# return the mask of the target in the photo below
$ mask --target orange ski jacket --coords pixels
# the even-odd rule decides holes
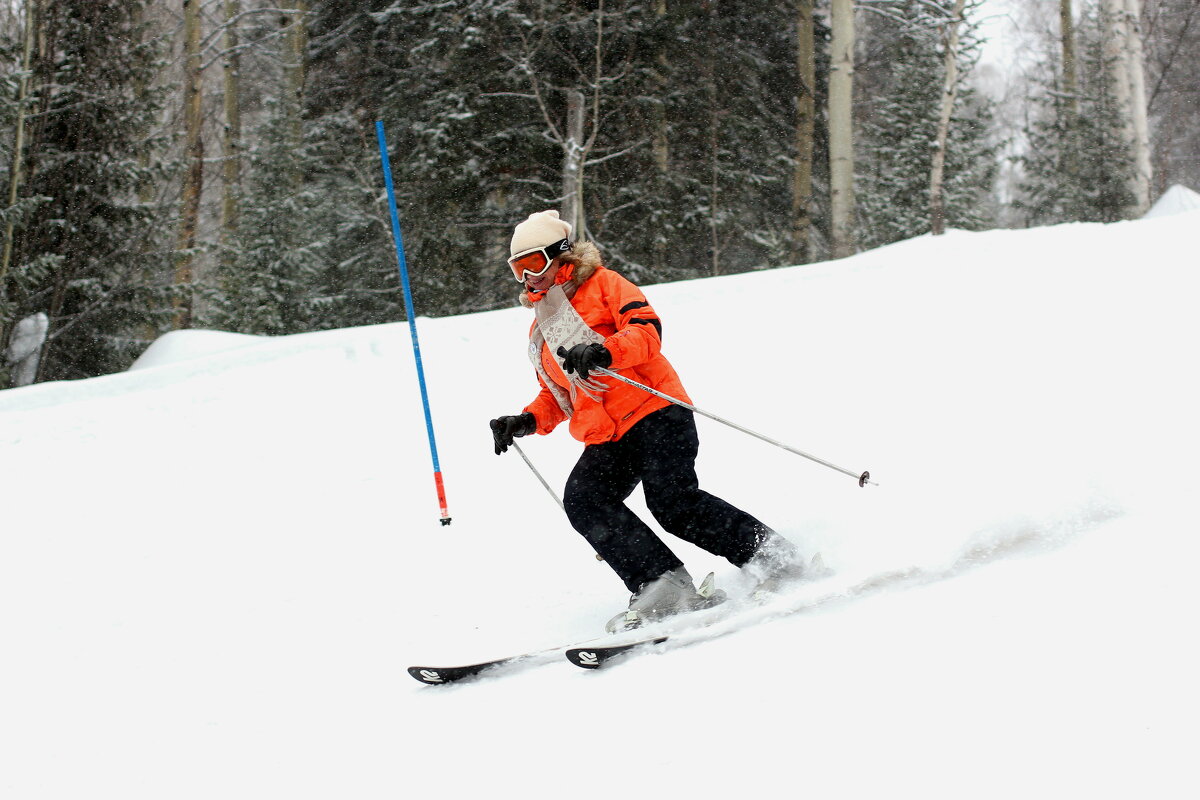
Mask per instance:
[[[585,242],[580,262],[564,264],[555,283],[575,284],[570,303],[589,327],[605,338],[603,344],[614,357],[610,369],[630,379],[687,403],[691,403],[675,370],[661,352],[662,328],[660,320],[640,289],[624,277],[600,264],[594,247]],[[608,385],[610,390],[599,394],[599,402],[577,391],[569,427],[572,436],[587,445],[617,441],[640,420],[671,403],[643,390],[602,375],[592,377]],[[540,393],[524,410],[535,416],[538,434],[547,435],[568,417],[538,374]],[[546,375],[566,391],[569,381],[548,345],[542,344],[541,363]],[[529,306],[538,300],[526,294],[522,303]]]

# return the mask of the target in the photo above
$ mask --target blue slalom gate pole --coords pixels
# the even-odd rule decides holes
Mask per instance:
[[[376,123],[376,129],[389,204],[393,236],[404,295],[407,318],[410,329],[418,379],[423,405],[429,443],[433,464],[435,484],[441,513],[441,523],[444,527],[452,522],[448,512],[443,479],[438,456],[416,324],[414,305],[406,263],[390,164],[385,137],[383,121],[379,119]]]

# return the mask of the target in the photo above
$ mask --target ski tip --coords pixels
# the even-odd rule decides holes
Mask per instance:
[[[420,682],[427,685],[442,685],[451,681],[442,675],[442,670],[430,667],[414,667],[407,668],[408,674],[415,679]]]
[[[427,685],[443,685],[455,682],[481,674],[485,671],[512,662],[511,658],[462,666],[450,667],[413,666],[407,668],[408,674],[416,680]]]
[[[662,636],[622,645],[612,645],[593,647],[572,648],[565,651],[566,659],[576,666],[586,669],[598,669],[614,658],[634,649],[663,643],[667,641],[668,637]]]

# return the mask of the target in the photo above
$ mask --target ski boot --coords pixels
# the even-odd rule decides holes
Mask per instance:
[[[609,634],[632,630],[673,615],[712,607],[726,600],[726,593],[715,588],[714,574],[710,573],[701,584],[699,590],[694,587],[692,578],[685,568],[680,567],[644,584],[630,599],[628,610],[612,618],[605,626]]]

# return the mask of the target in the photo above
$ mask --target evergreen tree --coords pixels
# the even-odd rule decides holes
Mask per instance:
[[[905,21],[876,23],[871,35],[883,39],[886,68],[873,88],[869,114],[861,125],[857,187],[862,245],[872,248],[930,231],[929,207],[932,146],[936,132],[944,69],[927,3],[905,0],[895,8]],[[979,46],[968,23],[963,33],[964,54],[959,89],[951,119],[947,145],[944,186],[947,226],[969,229],[981,229],[990,222],[988,201],[997,171],[995,146],[990,139],[993,115],[991,102],[970,85],[969,74]]]
[[[1146,50],[1147,84],[1150,88],[1149,107],[1154,135],[1154,182],[1152,197],[1156,197],[1176,183],[1198,189],[1200,182],[1200,103],[1196,102],[1196,86],[1200,85],[1200,5],[1192,0],[1144,0],[1143,15]]]
[[[585,215],[589,234],[600,243],[609,263],[640,281],[669,280],[785,262],[789,241],[793,98],[795,93],[794,27],[772,22],[775,4],[763,1],[737,5],[708,0],[650,6],[634,2],[514,3],[479,0],[454,5],[394,3],[367,13],[337,1],[314,6],[311,112],[367,121],[367,114],[380,114],[388,124],[398,197],[419,312],[453,313],[512,304],[516,289],[501,268],[512,223],[532,211],[561,206],[564,197],[562,139],[570,91],[582,92],[586,102]],[[824,30],[818,44],[818,93],[824,92]],[[354,85],[344,78],[353,68],[363,79]],[[378,175],[378,163],[363,163],[363,169]],[[363,253],[362,264],[378,257]],[[819,140],[817,162],[824,162]]]
[[[520,55],[539,43],[521,39],[546,28],[509,4],[470,2],[455,6],[373,3],[369,10],[350,3],[331,2],[313,6],[309,104],[314,120],[329,119],[331,124],[316,123],[314,145],[326,152],[344,151],[344,169],[325,173],[322,193],[347,193],[362,202],[364,187],[373,186],[372,202],[355,205],[370,222],[352,233],[343,227],[338,271],[348,292],[356,277],[378,300],[388,302],[385,285],[399,289],[373,128],[374,119],[384,119],[417,313],[457,313],[512,304],[516,286],[503,276],[504,231],[511,227],[513,214],[557,206],[558,192],[551,177],[556,158],[554,148],[541,137],[541,111],[530,100]],[[356,129],[361,132],[348,143],[343,137]],[[351,141],[358,154],[346,152]],[[403,302],[397,293],[389,301]]]
[[[303,74],[313,75],[312,56],[323,66],[335,59],[339,68],[316,75],[361,74],[364,65],[356,61],[364,52],[362,39],[330,41],[330,27],[371,30],[368,9],[330,3],[310,13],[254,17],[245,26],[245,38],[261,42],[259,53],[273,57],[259,70],[268,80],[257,82],[259,121],[244,138],[241,208],[236,232],[224,232],[229,241],[208,292],[209,308],[205,324],[242,332],[273,335],[393,321],[403,316],[403,303],[385,207],[380,201],[382,181],[373,130],[366,116],[328,105],[336,100],[329,83],[304,79]],[[305,2],[290,2],[292,12],[304,11]],[[315,44],[299,47],[315,33]]]
[[[42,5],[39,46],[33,63],[32,100],[36,110],[28,135],[22,214],[15,229],[6,314],[7,322],[40,311],[49,314],[51,329],[41,363],[41,379],[77,378],[126,368],[168,313],[160,278],[165,261],[155,207],[139,199],[138,190],[164,174],[139,162],[139,155],[158,146],[151,135],[161,104],[160,94],[148,89],[162,63],[155,40],[146,34],[142,20],[146,3],[127,0],[61,0]],[[33,198],[48,198],[32,209]]]
[[[794,155],[794,99],[796,92],[794,25],[779,23],[779,6],[769,2],[719,3],[708,1],[669,4],[667,13],[635,40],[637,62],[642,66],[637,87],[640,96],[653,99],[655,70],[645,56],[662,49],[669,53],[663,66],[670,169],[660,176],[649,148],[640,149],[628,160],[602,167],[610,235],[605,240],[636,280],[665,280],[732,272],[789,262],[791,236],[791,178]],[[630,128],[618,134],[625,143],[650,126],[651,103],[642,101],[620,121]],[[827,29],[817,24],[817,107],[824,104]],[[661,242],[671,255],[662,265],[654,262]],[[824,139],[819,140],[814,162],[824,164]]]
[[[1026,132],[1028,146],[1020,160],[1023,171],[1020,197],[1013,205],[1025,211],[1027,224],[1041,225],[1072,221],[1110,222],[1123,219],[1135,199],[1129,187],[1135,166],[1127,143],[1119,134],[1119,111],[1111,86],[1111,73],[1105,62],[1100,24],[1095,8],[1086,11],[1079,25],[1079,97],[1075,97],[1063,90],[1060,70],[1053,60],[1046,66],[1040,92],[1033,97],[1034,118]],[[1078,105],[1078,112],[1070,105],[1074,99]]]
[[[403,316],[403,300],[389,233],[378,207],[376,187],[371,184],[374,174],[363,175],[360,150],[363,144],[357,126],[332,115],[308,126],[305,146],[292,148],[287,135],[295,120],[280,100],[267,102],[272,115],[253,137],[260,143],[247,157],[248,180],[243,197],[244,211],[229,253],[217,271],[217,282],[208,292],[209,311],[204,324],[227,330],[266,335],[283,335],[307,331],[395,321]],[[296,174],[305,176],[298,192],[294,183]]]
[[[381,163],[373,137],[373,124],[344,112],[318,118],[309,123],[307,151],[310,155],[306,175],[308,185],[310,228],[320,246],[321,268],[312,307],[317,316],[312,322],[312,328],[331,328],[392,322],[405,318],[405,308],[382,181]]]
[[[243,193],[245,208],[241,221],[242,234],[235,236],[232,258],[218,270],[220,292],[212,299],[211,322],[223,329],[256,334],[281,335],[309,330],[315,317],[312,304],[321,268],[321,250],[312,244],[308,227],[310,192],[294,192],[293,177],[305,161],[303,152],[290,146],[289,135],[292,119],[281,101],[269,101],[270,118],[256,137],[261,144],[247,159],[251,178]]]

